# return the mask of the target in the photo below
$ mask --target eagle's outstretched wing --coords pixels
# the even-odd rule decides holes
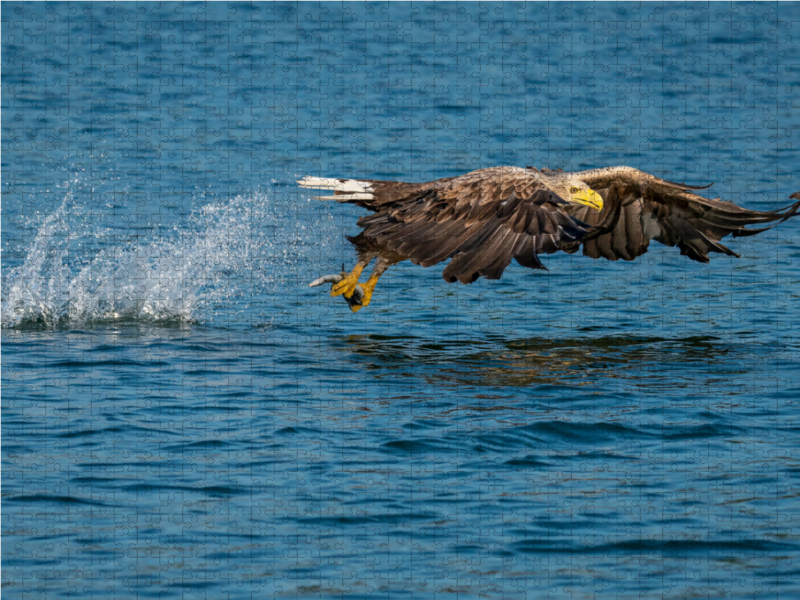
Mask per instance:
[[[647,251],[650,240],[655,240],[668,246],[677,246],[683,254],[694,260],[707,263],[710,251],[739,256],[719,241],[730,234],[735,237],[753,235],[764,231],[798,213],[800,202],[778,210],[763,212],[745,209],[730,202],[706,199],[691,192],[705,188],[667,181],[629,167],[611,167],[573,174],[605,198],[603,210],[599,213],[583,206],[571,206],[569,212],[592,227],[591,231],[582,239],[583,253],[593,258],[633,260]],[[576,252],[579,245],[572,243],[562,248],[568,252]],[[768,225],[752,229],[745,228],[753,225]],[[799,193],[791,195],[791,199],[800,199]]]
[[[511,167],[498,167],[473,172],[460,177],[439,180],[425,184],[403,184],[409,188],[381,191],[369,207],[376,213],[361,218],[358,223],[368,237],[425,267],[451,259],[443,274],[446,281],[468,283],[482,276],[498,280],[513,258],[525,267],[545,269],[537,254],[557,252],[565,242],[575,242],[587,233],[587,227],[577,218],[567,213],[568,203],[549,189],[528,170]]]

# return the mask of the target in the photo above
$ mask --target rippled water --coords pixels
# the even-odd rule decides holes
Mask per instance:
[[[549,256],[547,274],[511,266],[501,281],[459,286],[444,284],[440,270],[402,264],[385,274],[370,306],[356,314],[308,282],[354,261],[347,241],[360,209],[311,201],[293,182],[303,174],[428,179],[501,163],[576,168],[625,163],[691,182],[715,181],[714,194],[760,210],[780,206],[800,185],[796,175],[800,42],[790,24],[800,22],[798,4],[500,5],[3,4],[2,524],[3,594],[12,597],[425,597],[457,593],[467,597],[797,597],[800,354],[800,219],[731,244],[743,258],[718,257],[701,266],[660,245],[634,263],[607,263],[576,256]]]

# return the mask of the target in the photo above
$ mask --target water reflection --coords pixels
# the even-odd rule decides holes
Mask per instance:
[[[597,386],[599,381],[624,380],[630,385],[655,389],[666,382],[674,386],[682,371],[702,366],[709,375],[724,376],[732,371],[743,372],[738,358],[769,350],[758,343],[734,343],[712,336],[695,336],[679,338],[613,336],[554,339],[536,337],[520,339],[505,339],[498,336],[479,339],[460,339],[444,341],[409,335],[390,336],[370,335],[349,335],[342,339],[342,344],[355,357],[366,358],[367,367],[375,377],[394,377],[401,370],[413,367],[415,374],[430,384],[450,386],[507,387],[527,387],[543,385]]]

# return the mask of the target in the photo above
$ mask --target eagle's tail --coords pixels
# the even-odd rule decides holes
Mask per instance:
[[[337,178],[324,178],[307,176],[297,181],[301,188],[314,189],[333,190],[335,195],[329,196],[312,196],[311,199],[324,200],[334,200],[338,202],[359,201],[368,201],[374,199],[374,181],[368,180],[343,179]]]

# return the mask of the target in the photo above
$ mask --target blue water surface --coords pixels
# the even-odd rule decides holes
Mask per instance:
[[[764,211],[780,207],[800,185],[800,4],[796,3],[102,3],[2,3],[2,593],[7,598],[462,598],[796,598],[800,593],[800,498],[800,219],[730,244],[742,258],[715,255],[703,266],[655,243],[636,263],[597,261],[577,255],[544,256],[548,273],[511,266],[500,280],[453,286],[441,280],[442,265],[426,269],[403,262],[383,276],[370,306],[357,313],[309,282],[355,261],[345,236],[357,232],[358,207],[317,202],[294,182],[304,175],[426,180],[502,164],[578,170],[622,163],[690,184],[715,183],[705,194]]]

